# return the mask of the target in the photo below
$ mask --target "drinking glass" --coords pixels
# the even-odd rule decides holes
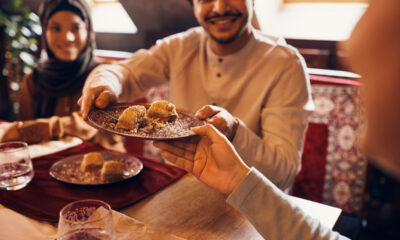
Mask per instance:
[[[20,189],[24,187],[33,179],[34,173],[32,164],[28,149],[28,144],[24,142],[13,141],[11,142],[0,143],[0,189],[12,190],[16,190]]]
[[[60,211],[57,235],[57,240],[73,240],[77,239],[94,240],[115,240],[113,225],[112,212],[110,205],[100,200],[88,199],[73,202],[67,205]]]

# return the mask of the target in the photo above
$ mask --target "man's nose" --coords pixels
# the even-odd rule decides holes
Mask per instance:
[[[221,14],[221,15],[225,13],[228,7],[227,0],[217,0],[215,1],[214,2],[214,9],[216,13]]]

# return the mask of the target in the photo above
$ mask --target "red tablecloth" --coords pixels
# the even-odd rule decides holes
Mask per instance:
[[[0,191],[0,203],[7,207],[16,211],[26,216],[37,220],[54,222],[58,221],[58,214],[62,207],[71,202],[82,199],[99,199],[109,203],[114,210],[119,210],[132,204],[158,191],[178,179],[186,173],[184,170],[159,162],[154,161],[140,157],[138,157],[143,163],[144,167],[141,173],[131,179],[118,183],[100,186],[81,186],[63,183],[52,178],[49,174],[49,170],[52,164],[56,161],[71,155],[104,150],[101,145],[85,142],[76,147],[53,154],[35,159],[33,161],[35,176],[31,183],[26,187],[20,190],[14,191]]]

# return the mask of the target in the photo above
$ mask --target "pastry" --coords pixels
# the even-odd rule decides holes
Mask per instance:
[[[103,166],[101,170],[101,179],[104,181],[115,181],[123,179],[123,166],[121,162],[115,160],[112,160],[104,162]]]
[[[81,169],[83,172],[90,171],[95,171],[101,168],[104,162],[101,153],[97,152],[91,152],[86,154],[85,154],[81,163]]]
[[[146,119],[146,109],[144,106],[140,105],[135,105],[129,107],[125,109],[119,117],[117,124],[116,123],[116,128],[121,129],[137,131],[140,126],[145,123]]]
[[[161,100],[157,101],[154,101],[149,108],[147,114],[149,118],[155,118],[165,122],[169,121],[170,122],[175,121],[178,117],[178,112],[177,114],[175,105],[165,100]]]

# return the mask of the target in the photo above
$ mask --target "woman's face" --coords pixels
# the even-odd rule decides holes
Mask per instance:
[[[49,20],[45,31],[46,37],[47,42],[50,49],[57,58],[63,61],[72,61],[76,60],[80,52],[83,50],[86,45],[88,37],[88,32],[87,27],[84,21],[76,14],[72,12],[68,11],[59,11],[54,14]]]

